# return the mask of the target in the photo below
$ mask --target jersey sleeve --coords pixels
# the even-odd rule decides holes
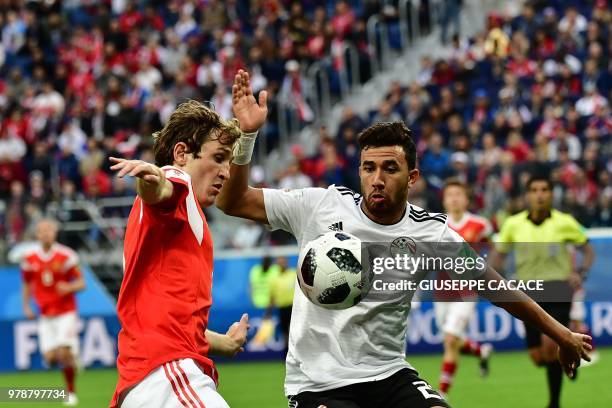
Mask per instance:
[[[564,242],[570,242],[579,245],[585,244],[588,239],[586,235],[584,227],[571,215],[566,215],[563,225],[562,234],[563,232],[563,238],[562,238]]]
[[[494,231],[492,226],[489,220],[483,217],[482,220],[484,228],[483,229],[481,237],[481,241],[490,241],[492,238]]]
[[[29,283],[33,279],[34,271],[33,267],[26,257],[21,261],[20,265],[20,269],[23,281],[27,283]]]
[[[81,275],[79,267],[79,259],[77,253],[69,249],[66,254],[66,259],[65,259],[62,267],[63,271],[69,279],[78,279]]]
[[[142,204],[152,211],[155,215],[165,219],[186,220],[187,216],[185,207],[180,204],[186,201],[189,191],[190,176],[182,171],[173,167],[165,167],[161,170],[164,170],[167,180],[171,182],[173,186],[173,195],[168,199],[154,205]]]
[[[304,227],[312,216],[317,205],[324,196],[327,190],[322,188],[306,188],[293,190],[263,189],[265,209],[269,225],[274,229],[281,229],[291,233],[295,236],[299,238]]]

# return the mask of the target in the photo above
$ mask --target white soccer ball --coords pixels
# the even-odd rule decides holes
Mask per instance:
[[[310,301],[317,305],[327,309],[345,309],[355,305],[362,299],[362,290],[365,286],[362,275],[363,271],[361,260],[361,240],[351,234],[341,231],[335,232],[331,231],[308,243],[300,252],[298,266],[298,279],[301,290]]]

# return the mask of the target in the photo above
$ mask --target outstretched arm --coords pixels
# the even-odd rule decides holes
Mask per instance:
[[[496,305],[503,308],[511,314],[521,320],[540,329],[545,334],[554,340],[559,345],[559,360],[565,372],[570,378],[574,376],[575,370],[580,364],[581,358],[590,361],[590,357],[586,353],[592,349],[590,342],[592,338],[587,335],[572,332],[556,320],[545,311],[535,302],[522,292],[518,290],[507,290],[502,292],[481,292],[482,295]],[[485,274],[485,280],[490,281],[490,280],[499,281],[503,279],[495,270],[489,267]],[[503,302],[498,300],[503,298]]]
[[[258,130],[264,124],[267,114],[267,95],[264,90],[259,94],[259,104],[253,95],[249,79],[249,74],[241,69],[236,75],[232,89],[232,102],[234,114],[239,121],[243,134],[234,148],[234,158],[230,170],[230,177],[224,185],[216,201],[216,205],[226,214],[243,218],[247,218],[262,223],[268,223],[265,209],[263,193],[261,189],[252,188],[248,185],[249,175],[249,166]]]
[[[164,171],[153,164],[139,160],[129,160],[118,158],[110,157],[110,160],[115,163],[110,170],[118,171],[117,176],[121,178],[127,175],[137,177],[137,194],[146,204],[153,205],[171,198],[173,194],[173,185],[170,181],[166,179]]]

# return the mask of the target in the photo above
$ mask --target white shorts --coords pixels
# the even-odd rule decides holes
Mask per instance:
[[[229,408],[229,406],[217,391],[214,381],[200,369],[192,359],[182,359],[166,363],[154,370],[132,389],[128,393],[121,404],[121,408]]]
[[[59,347],[70,347],[74,356],[78,355],[79,348],[78,325],[78,318],[76,312],[73,311],[55,316],[40,316],[38,323],[38,334],[40,351],[44,354]]]
[[[467,335],[466,331],[468,323],[475,311],[477,303],[475,302],[434,302],[434,308],[437,327],[444,333],[453,335],[462,339],[466,339]]]

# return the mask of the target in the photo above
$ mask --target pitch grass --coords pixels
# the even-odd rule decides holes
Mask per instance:
[[[547,393],[544,369],[535,368],[528,359],[526,352],[495,353],[491,362],[491,376],[483,379],[478,376],[477,359],[463,357],[448,401],[456,408],[542,408],[546,406]],[[221,386],[220,391],[232,408],[283,408],[288,406],[282,388],[284,365],[280,362],[225,364],[219,366]],[[599,349],[600,361],[593,366],[581,368],[577,382],[564,379],[562,406],[566,408],[601,408],[612,407],[612,348]],[[81,407],[88,408],[106,407],[114,390],[116,379],[116,371],[91,369],[80,373],[77,384]],[[63,386],[60,372],[28,372],[13,374],[0,374],[0,387],[18,386],[25,387],[59,387]],[[437,388],[440,359],[439,355],[410,356],[409,360],[419,371],[421,376]],[[28,407],[37,408],[60,407],[60,404],[38,403],[0,403],[2,407],[24,408]]]

